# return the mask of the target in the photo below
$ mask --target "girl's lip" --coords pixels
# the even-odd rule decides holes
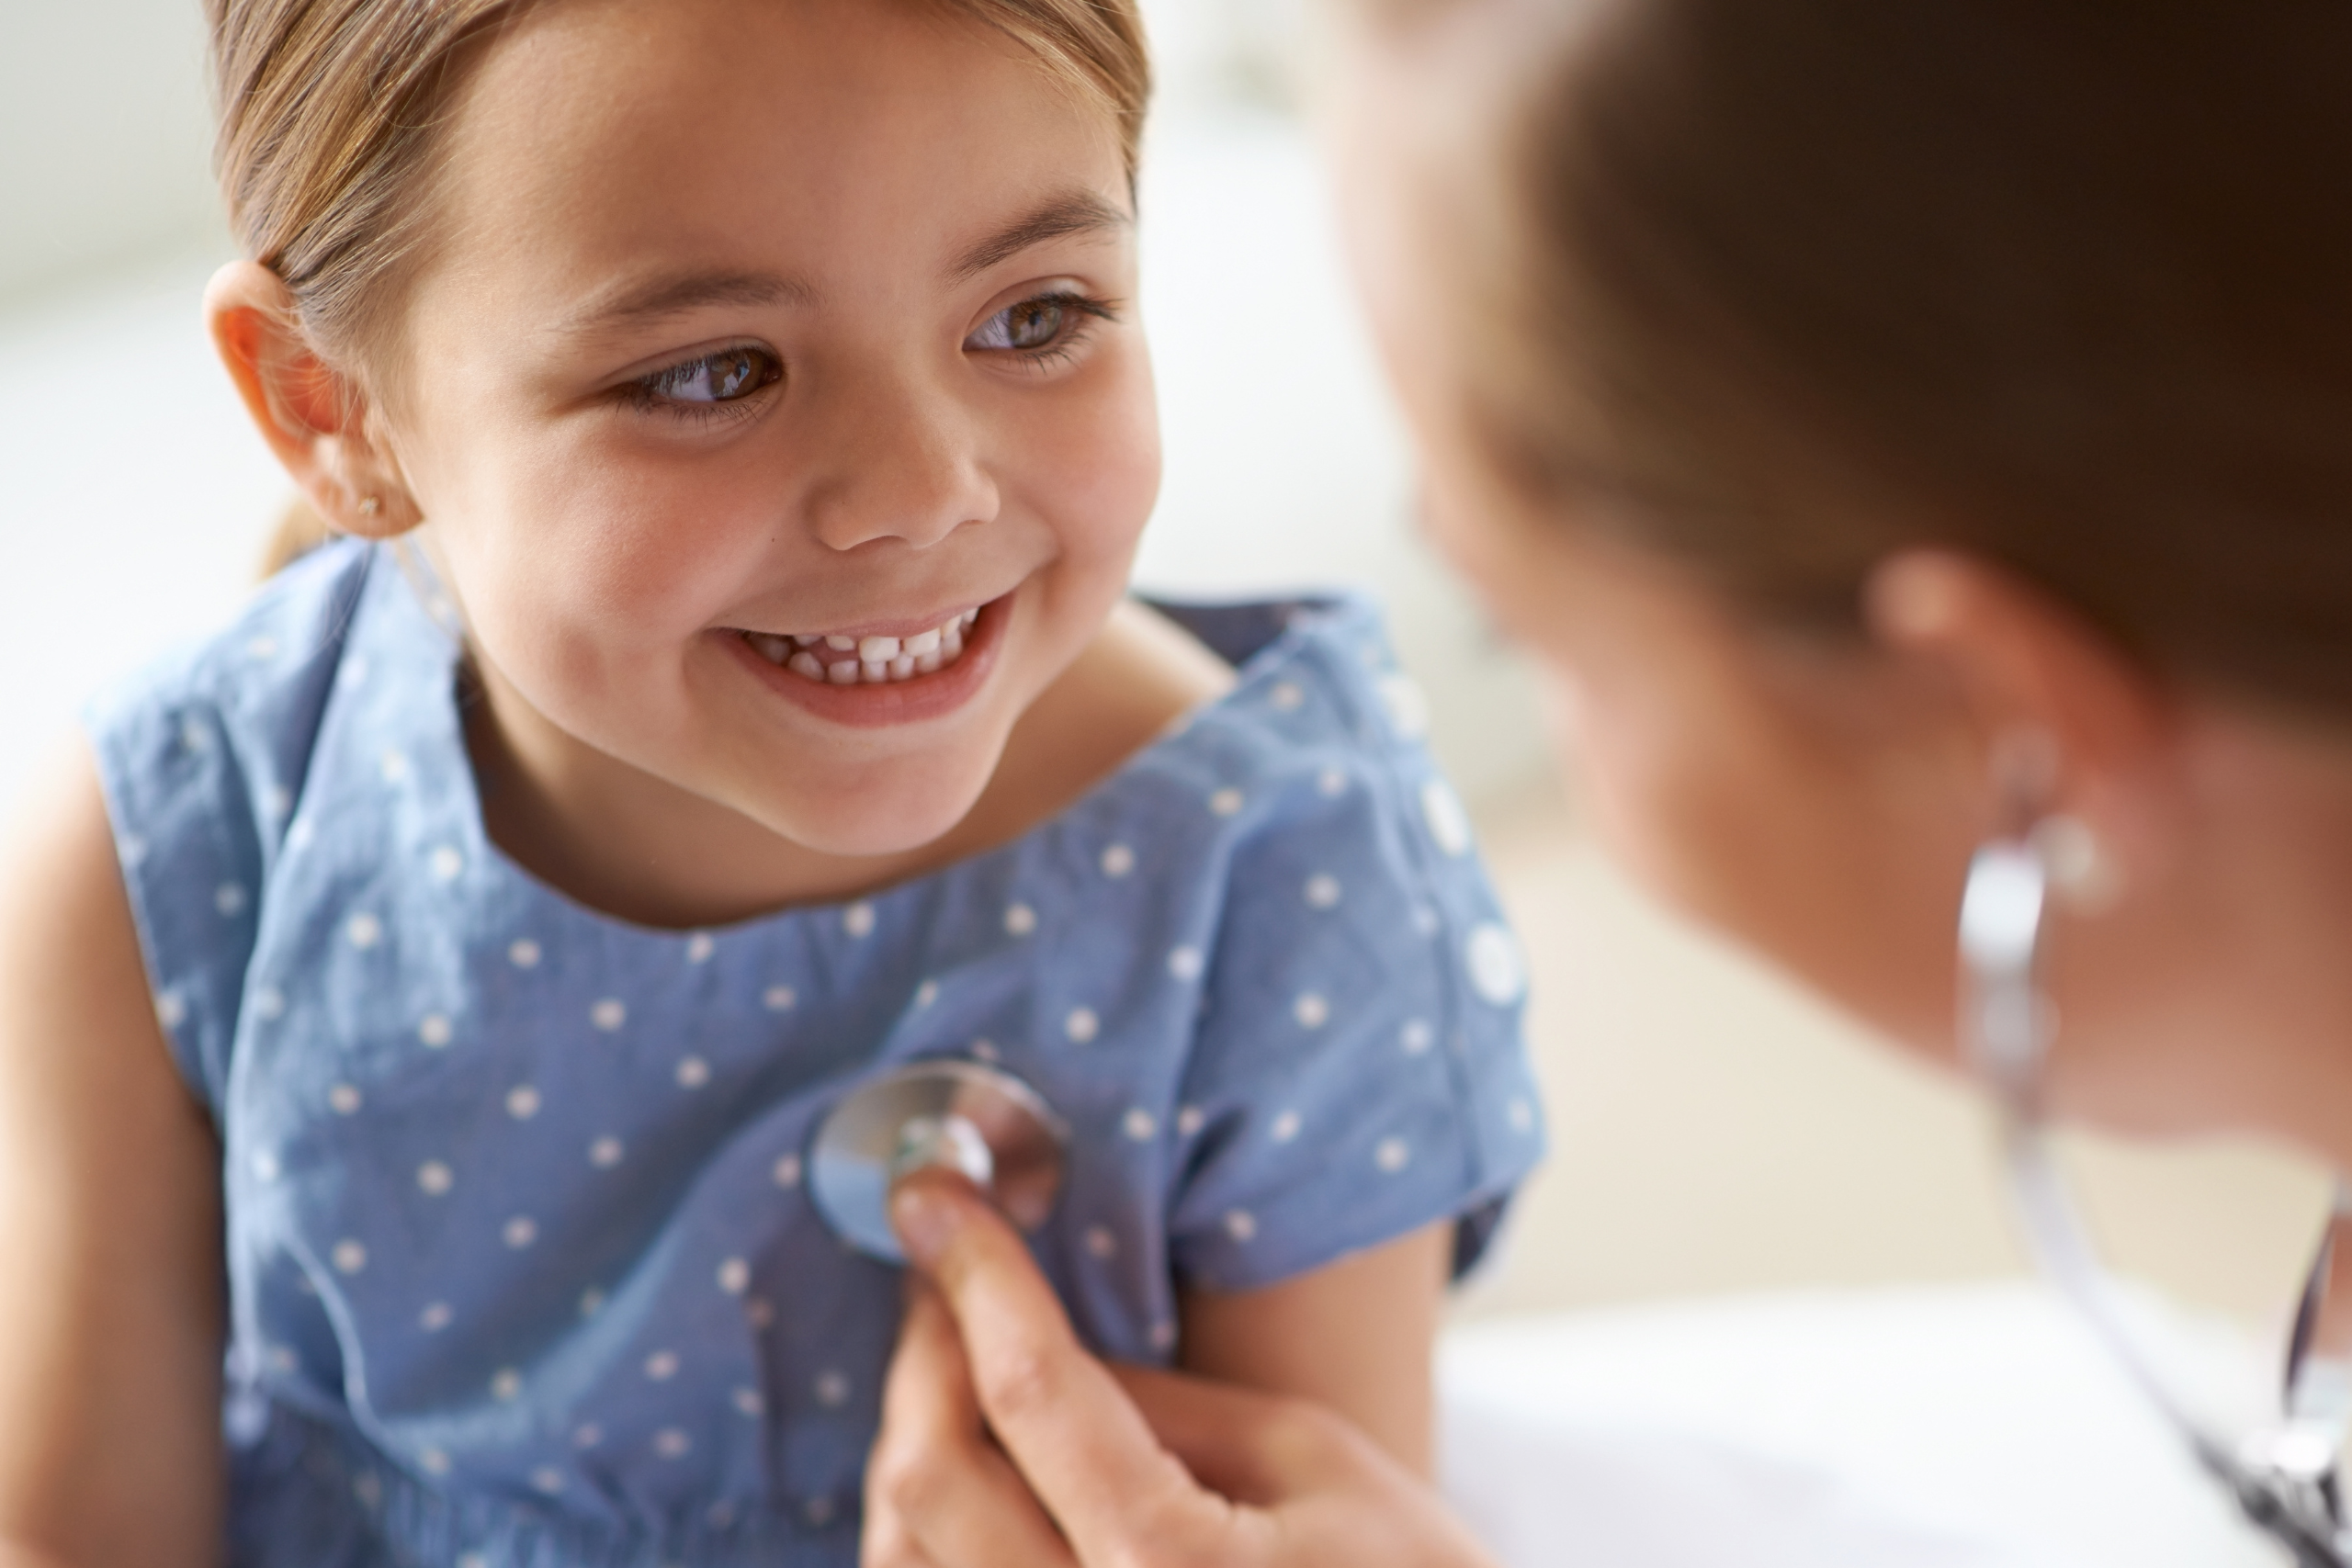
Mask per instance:
[[[949,715],[967,704],[986,682],[1001,651],[1015,595],[1009,594],[980,606],[978,618],[966,635],[963,654],[953,663],[933,673],[889,683],[846,685],[821,683],[771,662],[752,649],[740,632],[722,630],[707,634],[720,638],[735,658],[769,689],[821,719],[852,728],[875,728],[922,722]]]

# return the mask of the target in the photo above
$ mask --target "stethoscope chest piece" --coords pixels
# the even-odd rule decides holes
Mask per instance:
[[[820,1216],[838,1236],[861,1253],[896,1264],[905,1258],[887,1215],[889,1193],[899,1180],[919,1169],[942,1168],[957,1171],[983,1190],[1023,1233],[1036,1230],[1050,1215],[1064,1180],[1069,1127],[1036,1091],[1009,1073],[969,1062],[934,1060],[904,1068],[859,1089],[835,1107],[819,1128],[808,1159],[809,1194]]]

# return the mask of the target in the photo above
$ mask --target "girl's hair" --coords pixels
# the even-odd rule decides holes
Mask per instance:
[[[277,273],[289,288],[300,328],[328,363],[354,369],[387,349],[406,280],[427,243],[434,203],[425,198],[438,168],[449,106],[485,41],[530,6],[557,0],[206,0],[219,117],[216,164],[233,230],[245,254]],[[1136,0],[906,0],[990,27],[1030,53],[1047,73],[1116,119],[1132,184],[1150,85],[1149,63]],[[267,565],[274,570],[327,532],[307,507],[298,507],[280,526]]]
[[[1479,28],[1558,23],[1512,86],[1483,221],[1489,243],[1456,246],[1472,414],[1497,457],[1539,501],[1599,500],[1585,510],[1679,556],[1761,613],[1815,625],[1857,625],[1860,587],[1872,562],[1904,545],[1940,542],[2007,565],[2070,603],[2167,674],[2352,720],[2352,6],[2342,0],[2248,0],[2224,6],[2075,0],[1521,0],[1460,21]],[[1479,0],[1363,0],[1403,27]]]

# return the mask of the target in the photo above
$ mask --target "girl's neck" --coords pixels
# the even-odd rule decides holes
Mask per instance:
[[[698,796],[595,750],[551,724],[492,669],[468,664],[465,734],[487,834],[507,856],[542,881],[586,906],[639,924],[673,930],[727,923],[793,906],[843,899],[922,875],[1012,841],[1075,803],[1185,714],[1231,687],[1233,672],[1204,647],[1151,610],[1122,604],[1078,660],[1022,716],[981,798],[949,834],[901,853],[869,857],[831,855],[786,840],[730,808]]]

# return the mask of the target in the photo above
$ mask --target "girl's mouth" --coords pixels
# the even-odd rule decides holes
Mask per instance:
[[[942,717],[964,706],[987,682],[1005,636],[1017,593],[952,614],[929,626],[914,621],[812,633],[776,633],[737,628],[721,634],[745,667],[771,691],[822,719],[855,728],[888,727]]]
[[[789,670],[815,683],[845,686],[904,682],[958,663],[980,612],[975,607],[952,615],[940,624],[906,637],[839,634],[778,635],[747,631],[741,634],[747,644],[769,663]]]

